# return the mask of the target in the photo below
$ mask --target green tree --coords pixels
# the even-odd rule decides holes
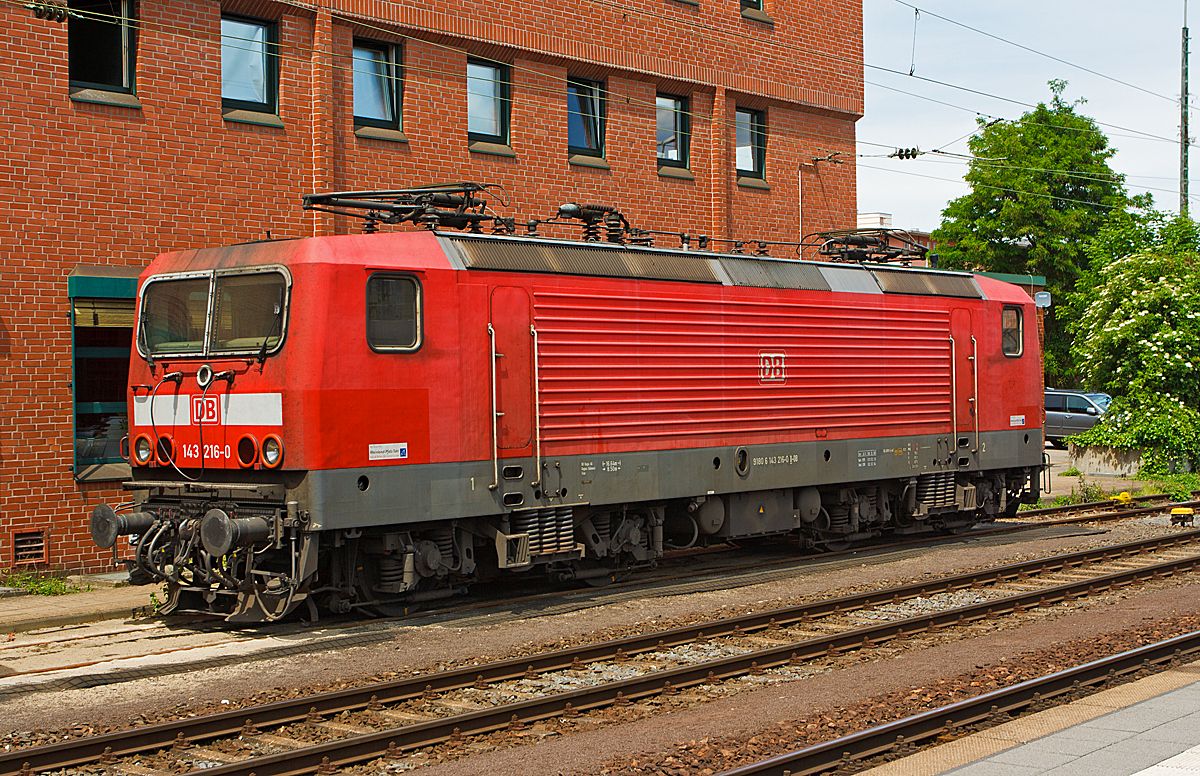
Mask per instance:
[[[1075,287],[1077,278],[1089,267],[1084,247],[1099,231],[1109,214],[1133,204],[1124,189],[1124,178],[1107,165],[1115,151],[1093,120],[1076,112],[1082,101],[1070,104],[1062,99],[1066,81],[1050,81],[1051,104],[1040,103],[1015,122],[980,122],[980,131],[967,142],[973,156],[965,178],[973,191],[952,201],[943,212],[943,223],[932,235],[939,245],[943,267],[1046,276],[1048,289],[1060,300]],[[1046,374],[1048,383],[1063,386],[1075,383],[1066,321],[1071,311],[1052,308],[1047,318]]]
[[[1169,218],[1163,214],[1151,211],[1143,213],[1115,213],[1087,249],[1091,267],[1078,284],[1079,292],[1070,300],[1077,313],[1073,354],[1087,385],[1100,387],[1117,397],[1101,422],[1079,442],[1143,448],[1152,451],[1146,468],[1162,472],[1169,458],[1200,458],[1200,269],[1200,225],[1186,217]]]

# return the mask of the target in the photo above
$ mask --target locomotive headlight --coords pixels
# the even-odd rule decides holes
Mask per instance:
[[[281,440],[277,435],[272,434],[265,437],[262,446],[262,460],[264,465],[269,468],[276,468],[280,463],[283,456],[283,448]]]
[[[147,464],[150,460],[153,449],[150,439],[145,435],[139,435],[135,441],[134,446],[134,455],[136,463],[143,465]]]

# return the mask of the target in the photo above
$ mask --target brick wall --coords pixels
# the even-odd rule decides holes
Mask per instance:
[[[113,483],[79,483],[74,479],[70,331],[66,276],[77,264],[143,266],[158,252],[273,236],[292,237],[357,230],[355,221],[301,212],[298,197],[313,190],[364,189],[464,180],[503,184],[513,205],[505,215],[549,215],[565,201],[611,203],[621,208],[635,226],[735,238],[793,241],[816,229],[855,225],[854,121],[862,113],[861,0],[824,0],[800,3],[766,0],[774,25],[742,18],[737,0],[584,0],[505,3],[439,0],[414,6],[391,0],[337,0],[316,6],[253,0],[214,2],[145,0],[137,3],[137,109],[73,101],[68,92],[67,27],[12,5],[0,10],[8,50],[0,68],[0,113],[7,141],[0,150],[0,191],[8,209],[0,224],[0,262],[6,275],[0,303],[0,569],[13,563],[12,532],[48,527],[48,566],[103,569],[111,556],[90,546],[86,516],[97,502],[123,500]],[[225,121],[221,114],[219,22],[221,10],[278,21],[280,42],[279,113],[283,128]],[[354,136],[350,50],[355,36],[400,44],[403,50],[403,130],[407,143]],[[498,59],[512,66],[511,146],[515,159],[470,152],[466,140],[465,62],[468,56]],[[569,165],[566,156],[566,77],[601,79],[608,90],[606,152],[609,170]],[[654,97],[658,90],[691,99],[691,180],[659,176],[656,166]],[[733,116],[739,106],[767,113],[766,190],[737,186],[733,163]],[[843,163],[812,161],[836,153]]]

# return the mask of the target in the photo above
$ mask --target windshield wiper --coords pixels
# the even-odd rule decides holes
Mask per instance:
[[[270,327],[264,336],[262,345],[257,357],[257,360],[260,366],[265,362],[266,354],[268,348],[270,337],[281,320],[283,309],[283,291],[281,290],[280,298],[275,307],[275,316]]]

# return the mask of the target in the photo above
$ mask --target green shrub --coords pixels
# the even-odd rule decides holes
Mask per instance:
[[[1098,423],[1089,430],[1071,439],[1079,446],[1103,445],[1121,449],[1142,449],[1142,471],[1149,475],[1167,475],[1171,459],[1182,459],[1195,464],[1200,458],[1200,412],[1171,395],[1140,392],[1136,394],[1115,398]]]
[[[32,594],[53,596],[92,590],[90,585],[79,586],[71,584],[61,577],[32,571],[26,572],[18,572],[14,570],[0,570],[0,586],[17,588],[26,590]]]

